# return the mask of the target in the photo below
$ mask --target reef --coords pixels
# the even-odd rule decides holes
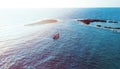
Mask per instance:
[[[90,25],[91,23],[94,23],[94,22],[108,23],[108,26],[105,26],[100,24],[96,24],[96,27],[98,27],[98,28],[104,28],[104,29],[115,30],[117,31],[120,30],[120,27],[119,27],[119,21],[115,21],[115,20],[101,20],[101,19],[81,19],[82,20],[78,19],[77,21],[81,22],[87,25]],[[114,26],[111,26],[110,24],[114,24],[115,25],[115,27]],[[118,24],[118,27],[116,27],[117,24]],[[93,26],[92,24],[91,26]],[[109,26],[110,25],[110,26]]]
[[[76,20],[82,22],[83,22],[83,23],[88,25],[89,24],[92,22],[108,22],[105,20],[93,19],[84,19],[82,20]]]

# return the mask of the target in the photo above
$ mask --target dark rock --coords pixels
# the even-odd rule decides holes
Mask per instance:
[[[97,27],[101,27],[101,25],[96,25]]]
[[[112,27],[108,26],[104,26],[104,28],[112,29]]]
[[[108,23],[118,23],[118,21],[115,21],[109,20]]]
[[[120,30],[120,27],[115,27],[115,28],[108,26],[104,26],[104,28],[113,29]]]
[[[115,27],[117,28],[112,28],[115,29],[120,30],[120,27]]]
[[[92,22],[108,22],[105,20],[93,19],[85,19],[83,20],[77,20],[82,22],[83,22],[83,23],[88,25],[89,24]]]

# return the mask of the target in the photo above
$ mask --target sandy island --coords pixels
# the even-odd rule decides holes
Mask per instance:
[[[44,19],[46,20],[42,20],[31,24],[24,25],[27,26],[39,25],[44,24],[55,23],[59,22],[58,19]]]

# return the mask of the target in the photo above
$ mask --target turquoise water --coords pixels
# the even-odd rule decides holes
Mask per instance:
[[[56,15],[49,15],[48,18],[54,17],[52,18],[58,18],[62,21],[58,23],[48,24],[44,24],[33,26],[23,26],[30,23],[25,23],[21,24],[14,22],[9,24],[15,25],[13,26],[9,25],[6,27],[2,26],[3,28],[0,34],[1,39],[0,40],[0,69],[120,69],[120,65],[119,67],[120,61],[120,34],[119,30],[113,30],[102,28],[95,27],[94,24],[89,25],[85,25],[81,22],[79,22],[75,19],[89,19],[87,18],[94,19],[114,20],[119,22],[119,17],[120,13],[119,14],[120,9],[118,8],[101,8],[103,9],[97,8],[81,8],[77,9],[64,9],[64,11],[60,11],[62,15],[57,15],[60,12],[53,11],[49,14],[56,12],[56,14]],[[33,21],[35,16],[36,17],[45,18],[48,16],[41,17],[40,16],[42,12],[35,13],[34,15],[35,10],[31,9],[33,11],[31,11],[33,18],[31,16],[28,21],[33,19]],[[57,33],[58,33],[60,34],[60,38],[56,40],[52,40],[53,35]],[[120,27],[119,23],[118,24],[104,23],[110,26],[114,26]],[[27,14],[26,18],[32,15],[28,14]],[[98,24],[104,25],[103,23],[95,23]],[[26,14],[23,12],[19,14]],[[35,18],[35,20],[39,19]],[[22,16],[23,17],[25,18],[26,17]]]
[[[100,19],[113,20],[120,20],[120,9],[118,8],[83,8],[81,9],[75,9],[76,11],[72,14],[74,15],[69,17],[74,18],[83,18],[81,19],[86,18],[87,18],[90,19],[88,18],[92,19],[90,18],[96,19]]]

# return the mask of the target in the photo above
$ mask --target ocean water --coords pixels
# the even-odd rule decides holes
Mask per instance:
[[[120,8],[71,8],[58,9],[52,8],[54,9],[1,9],[0,15],[0,69],[120,69],[120,65],[119,67],[120,61],[120,30],[118,29],[107,29],[103,27],[105,26],[115,27],[119,28],[120,26]],[[96,22],[92,24],[88,25],[83,24],[82,22],[78,22],[77,19],[92,19],[111,20],[119,22],[117,23],[111,23],[105,22],[107,23]],[[25,25],[30,24],[43,19],[52,19],[50,18],[58,19],[61,21],[57,23],[40,24],[33,26],[27,26]],[[53,36],[57,33],[61,34],[60,35],[60,37],[56,40],[52,40]],[[100,28],[96,27],[97,24],[100,24],[102,27]]]
[[[120,17],[120,12],[119,14],[120,10],[119,8],[88,8],[76,9],[78,8],[74,9],[77,10],[72,14],[74,15],[70,17],[75,18],[83,18],[81,19],[85,18],[86,20],[86,18],[91,19],[91,18],[96,19],[100,19],[113,20],[118,20],[119,22],[120,18],[119,15]],[[79,12],[78,13],[78,11],[79,11]]]

